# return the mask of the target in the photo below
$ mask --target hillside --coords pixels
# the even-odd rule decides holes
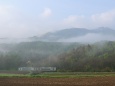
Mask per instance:
[[[82,46],[76,49],[75,49],[68,53],[59,55],[58,58],[57,63],[57,67],[62,71],[80,71],[78,72],[83,71],[81,72],[85,71],[89,72],[90,70],[90,72],[101,71],[115,71],[115,42],[109,41],[111,42],[102,42],[96,43],[92,45],[88,45]]]
[[[49,42],[43,42],[37,41],[39,42],[24,42],[16,44],[0,44],[0,70],[17,70],[18,67],[29,66],[33,66],[37,67],[42,66],[52,66],[57,67],[57,71],[76,71],[80,72],[87,71],[85,72],[106,71],[115,71],[115,42],[113,41],[103,41],[92,44],[85,44],[75,43]],[[32,63],[28,65],[28,61]]]
[[[33,65],[34,66],[38,66],[43,65],[41,66],[46,66],[47,63],[55,57],[60,54],[71,51],[74,48],[76,48],[83,44],[75,43],[70,43],[54,42],[43,42],[37,41],[35,42],[24,42],[12,44],[0,44],[0,70],[5,70],[16,69],[21,66],[29,66]],[[27,62],[30,61],[33,63],[30,65],[28,65]]]

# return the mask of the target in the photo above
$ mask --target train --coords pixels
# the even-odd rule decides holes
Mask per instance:
[[[52,72],[56,71],[56,67],[20,67],[19,66],[18,71],[27,71],[27,72],[32,71],[35,72],[33,71],[40,72]]]

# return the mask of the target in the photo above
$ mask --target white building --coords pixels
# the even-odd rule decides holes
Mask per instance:
[[[21,71],[40,71],[47,72],[56,71],[56,67],[19,67],[18,70]]]

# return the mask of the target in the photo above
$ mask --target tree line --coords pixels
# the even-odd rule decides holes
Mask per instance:
[[[107,42],[100,42],[92,44],[75,44],[69,45],[71,44],[66,44],[66,46],[61,44],[56,44],[56,47],[54,42],[52,47],[52,44],[45,43],[45,45],[40,44],[39,46],[39,43],[34,43],[34,45],[30,43],[25,43],[20,45],[20,44],[13,47],[10,51],[5,53],[1,52],[0,53],[0,70],[16,70],[20,67],[29,66],[33,66],[37,67],[44,66],[50,66],[57,67],[57,71],[61,71],[65,72],[69,71],[76,72],[111,72],[115,71],[115,43],[114,41],[111,41]],[[27,64],[28,61],[32,62],[30,63],[32,64]],[[44,53],[38,53],[42,51]],[[46,51],[47,49],[48,51],[48,52]],[[53,48],[53,52],[52,50]]]

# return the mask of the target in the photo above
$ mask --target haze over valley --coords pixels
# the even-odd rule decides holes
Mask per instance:
[[[58,72],[115,72],[115,0],[78,0],[0,0],[0,71],[6,70],[9,71],[17,71],[19,67],[56,67]]]
[[[115,41],[115,30],[113,29],[111,29],[107,27],[101,27],[94,29],[90,30],[85,28],[73,28],[65,29],[57,31],[45,33],[44,35],[40,36],[35,36],[24,38],[2,38],[0,39],[0,43],[13,43],[28,42],[37,41],[52,42],[73,42],[88,43],[93,43],[101,41]]]

